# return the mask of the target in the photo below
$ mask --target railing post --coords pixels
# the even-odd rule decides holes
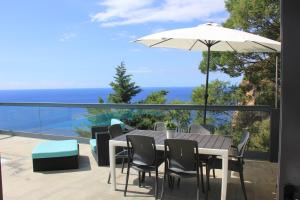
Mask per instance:
[[[271,109],[270,116],[270,161],[273,162],[278,162],[279,143],[279,127],[280,113],[280,109]]]

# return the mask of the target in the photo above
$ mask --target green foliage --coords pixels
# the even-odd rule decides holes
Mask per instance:
[[[153,92],[149,95],[147,96],[145,100],[140,101],[139,103],[146,104],[165,104],[167,100],[166,97],[169,92],[165,90],[161,90],[159,91]]]
[[[275,54],[259,53],[240,54],[228,52],[223,53],[219,52],[212,52],[211,59],[210,71],[220,71],[227,74],[232,77],[243,76],[243,81],[237,90],[239,98],[239,104],[250,105],[274,105],[275,93]],[[230,15],[224,24],[225,27],[237,29],[256,34],[275,40],[280,40],[280,0],[257,0],[253,1],[245,0],[225,0],[226,7]],[[269,131],[269,119],[267,115],[263,115],[253,112],[236,112],[233,117],[232,121],[227,123],[222,132],[231,132],[237,143],[242,133],[246,128],[251,134],[251,141],[248,147],[252,150],[264,151],[268,150]],[[206,72],[207,53],[204,52],[202,61],[199,67],[202,72]],[[210,104],[219,103],[226,103],[227,98],[222,98],[217,101],[209,100]],[[198,94],[198,99],[203,94]]]
[[[101,103],[99,104],[104,103],[104,101],[100,96],[98,99],[98,103]]]
[[[241,98],[242,98],[240,90],[236,87],[229,84],[229,82],[219,81],[220,80],[216,80],[209,83],[208,90],[208,105],[237,105]],[[230,127],[227,125],[225,126],[223,120],[224,116],[229,115],[230,117],[230,113],[224,112],[216,112],[208,111],[209,115],[207,117],[207,124],[222,124],[222,126],[226,127]],[[202,105],[204,105],[204,103],[205,85],[201,85],[201,86],[194,89],[192,95],[192,103]],[[196,118],[194,119],[194,123],[196,123],[201,124],[203,120],[203,111],[198,111],[197,114]],[[230,132],[225,129],[218,133],[229,134],[227,133]]]
[[[208,105],[236,105],[239,101],[241,97],[240,95],[240,91],[237,90],[237,87],[233,86],[230,85],[229,82],[219,81],[220,80],[217,80],[210,82],[208,86]],[[205,85],[201,85],[201,86],[194,89],[192,95],[192,102],[196,104],[203,105],[204,105]]]
[[[167,115],[167,111],[153,110],[136,110],[133,115],[131,120],[128,122],[130,125],[140,129],[151,129],[153,128],[153,124],[157,121],[165,121],[165,119]],[[167,99],[166,97],[168,93],[168,91],[164,90],[159,90],[161,91],[157,91],[153,92],[146,97],[146,99],[140,101],[139,103],[146,104],[162,104],[166,103]]]
[[[265,152],[269,151],[270,132],[270,119],[265,119],[261,121],[256,121],[253,125],[249,130],[249,131],[251,134],[251,138],[249,146],[249,150],[260,151],[265,151]]]
[[[169,121],[173,121],[181,130],[187,130],[189,124],[191,119],[190,112],[189,110],[170,110],[168,113],[168,115]],[[172,104],[185,104],[187,103],[182,101],[176,100],[175,100],[170,103]]]
[[[226,7],[230,14],[230,16],[226,22],[225,21],[225,26],[239,29],[258,34],[275,40],[279,40],[280,28],[280,1],[278,0],[234,0],[226,0]]]
[[[122,63],[116,67],[116,74],[114,77],[115,81],[110,83],[110,85],[113,89],[115,93],[109,94],[108,101],[114,103],[130,103],[131,99],[139,93],[141,92],[140,86],[136,86],[135,82],[131,82],[132,75],[130,75],[126,74],[126,70],[124,62],[120,62]]]
[[[226,52],[227,53],[212,52],[211,57],[211,62],[210,71],[221,71],[233,77],[235,77],[243,75],[244,81],[241,89],[245,95],[250,92],[252,96],[251,101],[258,105],[260,104],[267,105],[274,105],[275,71],[275,54],[257,53],[241,54]],[[257,34],[271,39],[278,40],[280,39],[280,29],[279,0],[257,0],[253,1],[245,0],[226,0],[226,7],[230,14],[230,16],[224,24],[225,27],[233,28]],[[203,59],[200,65],[201,72],[205,73],[206,69],[206,65],[207,53],[203,53]],[[247,99],[245,99],[244,104],[248,103]]]
[[[173,122],[171,121],[167,121],[166,124],[167,129],[170,130],[176,130],[177,129],[177,125]]]

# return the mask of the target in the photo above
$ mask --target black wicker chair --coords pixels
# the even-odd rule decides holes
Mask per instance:
[[[188,131],[189,133],[204,134],[212,134],[211,129],[207,129],[206,126],[212,126],[210,125],[202,125],[196,124],[192,124],[190,125],[189,126]],[[201,164],[204,164],[200,167],[202,168],[202,166],[205,166],[208,161],[208,159],[212,156],[208,155],[200,154],[199,157],[199,162],[200,160]],[[214,179],[216,177],[215,175],[215,171],[213,168],[213,175]],[[200,169],[202,170],[204,169]]]
[[[123,173],[125,160],[127,160],[128,156],[128,152],[127,149],[123,148],[124,147],[120,147],[116,149],[116,153],[115,157],[117,160],[122,159],[122,168],[121,173]],[[110,136],[110,139],[117,137],[123,134],[123,129],[122,131],[121,125],[117,124],[113,125],[108,128],[108,132]],[[111,175],[109,172],[109,175],[107,183],[110,183],[110,179]]]
[[[178,178],[178,182],[182,178],[187,178],[196,177],[197,183],[197,199],[201,198],[200,197],[200,175],[201,175],[202,190],[204,193],[203,173],[200,174],[199,170],[200,165],[198,153],[198,144],[196,141],[179,139],[165,139],[165,170],[162,188],[162,192],[161,199],[165,198],[164,197],[164,186],[166,181],[166,177],[170,179],[171,185],[174,185],[174,178]]]
[[[249,141],[250,136],[249,132],[244,132],[246,133],[243,133],[242,137],[238,146],[231,146],[234,151],[233,155],[230,155],[231,158],[228,163],[228,170],[238,172],[240,176],[240,180],[245,200],[247,200],[246,189],[245,190],[244,179],[243,171],[244,159],[244,153],[247,145]],[[211,157],[208,161],[206,170],[207,178],[207,188],[209,188],[209,178],[208,174],[209,174],[211,169],[222,169],[222,159],[214,157]],[[206,200],[208,197],[208,191],[206,194]]]
[[[155,142],[153,137],[144,136],[138,135],[127,135],[126,138],[127,138],[128,158],[128,163],[126,179],[126,183],[124,192],[124,196],[126,196],[128,186],[128,182],[130,170],[130,168],[132,168],[138,171],[139,177],[139,185],[140,187],[141,179],[145,179],[145,173],[147,173],[153,171],[155,172],[155,199],[159,198],[158,197],[158,168],[161,164],[163,161],[163,152],[157,151],[156,150]],[[141,174],[143,175],[141,178]]]

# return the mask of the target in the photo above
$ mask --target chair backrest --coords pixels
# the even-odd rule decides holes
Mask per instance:
[[[197,171],[197,170],[199,166],[198,159],[198,144],[197,142],[192,140],[176,139],[166,139],[165,142],[165,163],[169,169],[178,169],[184,171]]]
[[[212,133],[201,125],[197,124],[191,124],[189,127],[188,132],[191,133],[207,134],[211,134]]]
[[[166,131],[167,129],[167,128],[164,122],[155,122],[154,125],[154,131]]]
[[[92,138],[95,139],[96,137],[96,133],[108,133],[108,126],[92,126],[91,128]]]
[[[108,128],[109,135],[110,133],[111,138],[114,138],[119,136],[123,134],[123,132],[122,128],[120,124],[115,124],[111,126]]]
[[[156,164],[156,148],[154,138],[152,137],[137,135],[127,135],[126,137],[127,141],[128,153],[129,158],[134,164],[144,166],[155,166]]]
[[[248,142],[249,142],[250,136],[249,132],[244,132],[242,135],[241,139],[237,147],[238,153],[239,156],[243,157],[244,155],[245,150]]]

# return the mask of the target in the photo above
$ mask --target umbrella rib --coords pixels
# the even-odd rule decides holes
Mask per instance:
[[[189,49],[190,52],[199,40],[197,39]]]
[[[205,41],[199,40],[198,41],[202,43],[206,46],[208,46],[208,44],[206,40]]]
[[[235,52],[237,52],[227,40],[226,42],[231,49]]]
[[[259,45],[269,49],[273,51],[277,52],[277,50],[273,48],[269,47],[258,42],[252,41],[250,42],[252,42]]]
[[[168,41],[174,38],[167,38],[167,39],[160,41],[149,46],[150,47],[156,46],[157,45]]]
[[[209,41],[205,40],[203,41],[201,40],[197,40],[207,46],[212,46],[220,42],[221,41],[215,41],[207,40]]]
[[[215,41],[211,43],[213,44],[211,46],[215,45],[221,41]]]

